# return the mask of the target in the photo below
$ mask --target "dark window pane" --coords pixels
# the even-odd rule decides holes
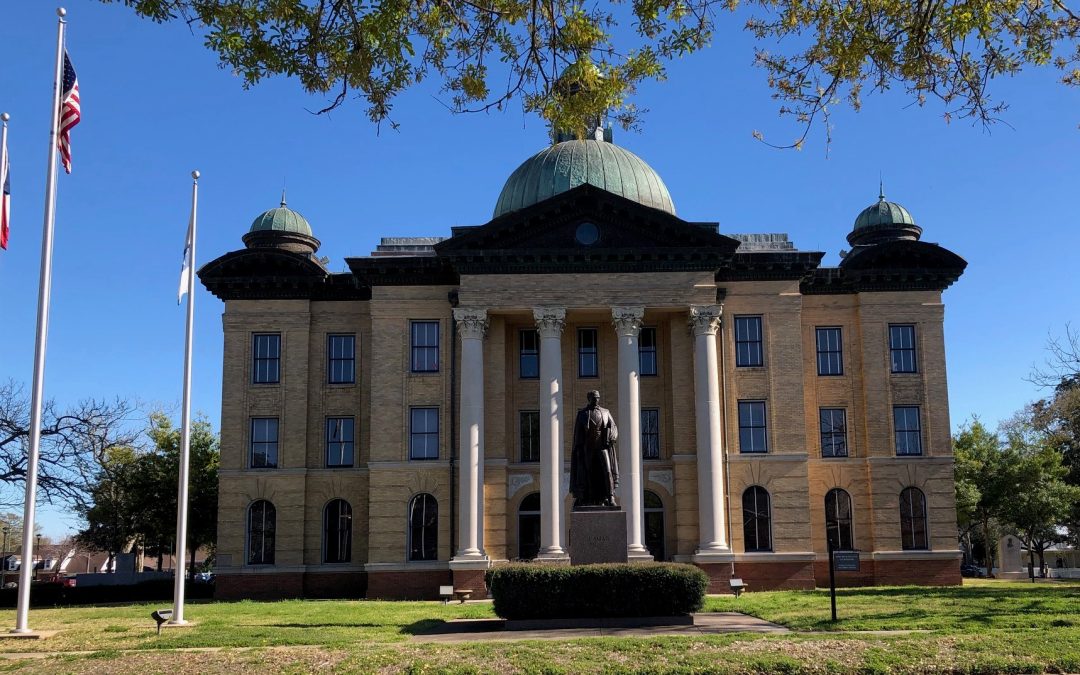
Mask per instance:
[[[656,329],[653,327],[645,327],[641,329],[639,336],[639,375],[644,376],[656,376],[658,372],[657,365],[657,356]]]
[[[250,505],[248,515],[248,550],[247,563],[253,565],[274,563],[276,519],[276,509],[270,502],[263,500],[257,500]]]
[[[412,321],[411,326],[411,371],[416,372],[437,372],[439,368],[439,321]]]
[[[540,495],[537,491],[525,497],[520,504],[518,512],[518,557],[523,560],[530,560],[535,558],[539,552],[541,539],[541,510]]]
[[[598,377],[598,360],[597,333],[596,329],[578,329],[579,377]]]
[[[919,410],[918,406],[895,406],[894,411],[894,422],[896,455],[922,455],[921,438],[921,430]]]
[[[849,455],[846,443],[846,409],[828,409],[822,408],[820,412],[821,451],[823,457],[845,457]]]
[[[654,492],[646,490],[644,494],[644,506],[643,513],[645,546],[656,561],[665,561],[665,539],[663,502]]]
[[[889,329],[889,333],[891,364],[892,373],[917,373],[915,337],[915,325],[891,325]]]
[[[416,460],[439,459],[439,420],[437,408],[412,408],[410,412],[410,459]]]
[[[409,561],[437,560],[437,548],[438,510],[437,503],[433,495],[421,493],[417,495],[411,500],[409,510]]]
[[[923,550],[928,549],[927,521],[925,497],[919,488],[910,487],[904,489],[900,494],[900,509],[902,544],[903,550]]]
[[[655,409],[643,409],[641,412],[641,441],[642,455],[644,459],[660,459],[659,423],[659,411]]]
[[[336,499],[329,502],[324,510],[324,551],[323,562],[330,563],[344,563],[351,561],[351,533],[352,509],[349,503],[340,499]]]
[[[280,334],[274,333],[266,334],[253,334],[253,344],[252,381],[259,384],[266,383],[278,383],[280,379]]]
[[[278,418],[252,418],[251,423],[250,468],[276,468],[278,463]]]
[[[540,450],[539,435],[540,427],[539,412],[533,411],[520,412],[519,418],[521,441],[521,452],[520,457],[522,462],[538,462],[540,458]]]
[[[343,467],[352,466],[354,462],[354,419],[350,417],[332,417],[326,419],[326,465],[330,467]]]
[[[841,328],[837,327],[829,328],[816,328],[816,337],[818,374],[824,376],[843,374],[842,342]]]
[[[522,379],[534,379],[539,377],[539,339],[538,332],[534,329],[528,329],[519,331],[519,374]]]
[[[735,319],[736,367],[759,367],[763,365],[762,321],[761,316],[737,316]]]
[[[827,540],[830,547],[834,550],[849,550],[854,549],[852,529],[852,512],[850,496],[846,491],[839,489],[832,489],[825,496],[825,509]]]
[[[767,452],[767,440],[765,410],[765,401],[740,401],[738,405],[740,448],[741,453],[762,453]]]
[[[765,489],[759,486],[753,486],[744,491],[742,502],[744,526],[744,547],[747,552],[772,551],[771,536],[771,506],[769,494]]]
[[[328,340],[328,362],[327,367],[329,383],[338,384],[355,383],[355,335],[329,335]]]

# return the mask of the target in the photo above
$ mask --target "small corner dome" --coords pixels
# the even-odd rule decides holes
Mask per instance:
[[[587,183],[606,191],[673,215],[675,208],[668,189],[656,171],[633,153],[605,140],[564,140],[546,148],[524,162],[510,175],[500,193],[493,216],[498,217],[530,206]]]
[[[854,229],[857,230],[870,227],[895,225],[906,226],[915,226],[916,224],[911,214],[904,207],[897,203],[888,201],[881,195],[878,202],[864,209],[857,217],[854,224]]]
[[[268,210],[256,218],[249,229],[249,233],[274,231],[275,232],[284,232],[314,237],[310,224],[301,214],[286,207],[284,198],[279,207]]]

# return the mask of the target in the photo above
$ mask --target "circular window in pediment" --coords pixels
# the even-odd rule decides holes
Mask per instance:
[[[575,237],[578,242],[583,245],[588,246],[595,244],[600,239],[600,232],[599,228],[596,224],[589,222],[583,222],[577,227]]]

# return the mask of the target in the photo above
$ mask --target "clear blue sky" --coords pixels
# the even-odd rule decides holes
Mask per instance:
[[[83,121],[73,132],[74,173],[59,176],[52,311],[45,392],[63,405],[85,397],[124,397],[179,411],[184,316],[175,299],[190,193],[190,170],[201,170],[198,264],[240,247],[240,237],[260,212],[277,205],[284,179],[290,206],[308,218],[334,271],[343,270],[345,257],[370,253],[381,236],[448,235],[452,225],[485,223],[508,174],[547,142],[544,123],[519,111],[454,117],[435,98],[434,84],[397,99],[393,115],[401,130],[376,132],[357,101],[325,117],[311,114],[326,102],[303,94],[297,82],[278,77],[247,91],[185,25],[147,23],[122,6],[70,0],[68,48],[81,84]],[[994,424],[1040,394],[1023,379],[1042,354],[1048,333],[1062,334],[1066,321],[1080,319],[1076,267],[1080,211],[1075,204],[1080,176],[1080,93],[1057,84],[1049,68],[995,84],[995,94],[1012,102],[1006,120],[989,133],[962,120],[946,124],[934,103],[920,109],[898,94],[866,96],[863,112],[839,111],[829,155],[819,128],[802,152],[772,150],[751,138],[756,128],[778,141],[798,134],[793,124],[778,118],[762,73],[752,67],[752,43],[727,16],[712,48],[671,65],[668,81],[643,87],[636,101],[649,110],[641,135],[616,130],[616,141],[648,161],[664,178],[683,219],[719,221],[723,232],[788,232],[801,250],[826,250],[825,264],[834,265],[856,214],[877,199],[879,171],[884,175],[887,196],[910,209],[928,241],[939,242],[969,260],[968,272],[945,295],[950,401],[954,428],[975,413]],[[11,249],[0,253],[0,380],[31,381],[55,20],[51,3],[23,0],[0,8],[0,109],[9,112],[13,202]],[[218,423],[222,350],[221,303],[200,288],[197,305],[193,407]],[[41,514],[46,534],[57,536],[76,524],[70,516],[46,507]]]

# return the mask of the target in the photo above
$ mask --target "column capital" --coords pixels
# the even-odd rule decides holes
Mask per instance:
[[[566,312],[564,308],[542,307],[533,309],[533,314],[541,338],[560,338],[565,325],[565,318]]]
[[[643,320],[644,314],[644,307],[612,307],[612,320],[618,335],[622,336],[635,337],[639,335]]]
[[[691,305],[689,309],[690,318],[689,323],[694,335],[715,335],[718,329],[721,320],[722,312],[722,305]]]
[[[464,338],[483,339],[486,333],[488,323],[487,310],[483,308],[455,308],[453,311],[453,316],[457,323],[460,336]]]

